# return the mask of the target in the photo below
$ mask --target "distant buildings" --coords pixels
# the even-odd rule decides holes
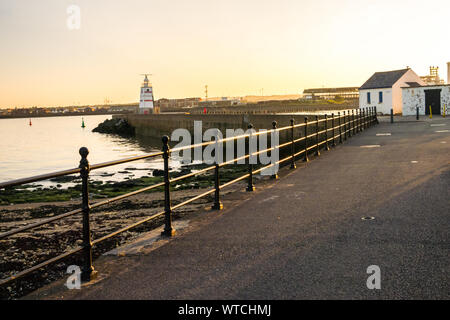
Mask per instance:
[[[309,100],[322,99],[329,100],[338,98],[347,99],[358,99],[359,95],[358,87],[339,87],[337,88],[323,88],[305,89],[303,92],[303,99]]]
[[[191,108],[196,107],[198,106],[201,99],[196,97],[194,98],[170,99],[159,99],[156,104],[161,108],[164,109],[174,109]]]
[[[359,101],[360,108],[376,106],[378,112],[384,114],[390,114],[391,108],[395,114],[410,115],[415,115],[418,111],[420,115],[433,114],[443,114],[444,110],[448,115],[448,107],[450,104],[450,84],[445,85],[442,80],[438,78],[437,68],[430,67],[430,76],[420,77],[410,68],[384,72],[377,72],[370,77],[359,89],[360,96]]]

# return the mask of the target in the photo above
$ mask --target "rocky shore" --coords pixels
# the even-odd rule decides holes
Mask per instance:
[[[92,130],[94,132],[112,134],[116,134],[127,137],[134,136],[135,134],[135,128],[130,125],[125,119],[118,118],[114,118],[112,119],[108,119],[101,123],[97,127]]]
[[[76,215],[0,240],[0,278],[2,279],[82,245],[82,215]],[[14,188],[0,191],[0,226],[1,233],[63,213],[80,207],[80,185],[66,189],[52,188],[40,188],[31,190]],[[164,204],[162,188],[158,188],[94,210],[92,216],[93,240],[101,237],[163,210]],[[18,298],[40,287],[64,276],[68,265],[81,263],[80,257],[75,255],[58,263],[42,269],[14,282],[0,288],[0,299],[11,299]],[[102,198],[108,198],[136,190],[162,181],[162,177],[155,171],[154,176],[128,180],[116,183],[99,183],[91,182],[90,190],[93,203]],[[213,186],[214,180],[211,172],[186,179],[172,186],[172,205],[177,204],[205,191]],[[148,222],[143,225],[112,238],[95,247],[94,258],[105,252],[134,239],[141,234],[161,225],[163,221],[161,217]],[[212,203],[212,196],[198,200],[175,211],[174,219],[186,219],[195,214],[207,203]],[[228,169],[221,169],[221,182],[225,183],[245,173],[246,166],[233,166]],[[173,173],[174,177],[189,173],[205,165],[182,169]],[[68,181],[78,183],[78,176]]]

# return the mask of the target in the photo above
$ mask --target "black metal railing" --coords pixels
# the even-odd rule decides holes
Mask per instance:
[[[309,121],[306,116],[303,123],[295,124],[294,118],[288,126],[277,128],[277,124],[274,120],[271,130],[250,133],[201,143],[173,149],[169,148],[169,139],[166,135],[162,138],[163,146],[162,151],[140,156],[90,165],[87,158],[89,153],[88,148],[82,147],[79,151],[81,158],[79,167],[71,169],[0,183],[0,189],[16,186],[72,174],[80,174],[82,179],[82,202],[80,208],[8,231],[0,234],[0,240],[16,234],[78,214],[82,214],[82,245],[76,248],[31,267],[5,279],[0,280],[0,286],[78,253],[82,252],[82,281],[88,281],[94,278],[96,274],[92,259],[93,247],[104,241],[158,217],[164,216],[164,227],[163,236],[173,236],[175,231],[172,225],[172,215],[173,211],[194,201],[213,194],[214,198],[212,208],[218,210],[223,208],[220,195],[221,190],[240,181],[247,179],[247,185],[246,190],[250,192],[254,190],[253,176],[275,165],[280,165],[290,161],[290,168],[296,169],[296,160],[302,155],[304,161],[309,161],[308,152],[320,157],[320,148],[327,150],[335,146],[355,134],[364,130],[378,122],[375,106],[362,109],[357,109],[341,113],[326,115],[321,120],[317,115],[314,121]],[[162,157],[164,162],[164,181],[118,196],[91,204],[89,200],[89,175],[90,171],[129,162],[152,158]],[[90,217],[93,209],[160,187],[164,187],[164,210],[151,215],[139,221],[94,240],[91,237],[91,226]],[[245,139],[247,151],[241,156],[174,178],[170,178],[169,162],[171,154],[176,151],[190,150],[216,143],[221,143]],[[174,182],[204,173],[214,170],[214,188],[206,191],[185,201],[172,206],[170,186]],[[254,152],[249,151],[250,136],[280,132],[290,130],[290,139],[282,144]],[[268,165],[255,169],[249,158],[264,153],[271,152],[291,145],[288,156]],[[243,159],[248,167],[248,173],[225,183],[221,185],[219,178],[220,168],[235,163]],[[296,138],[295,133],[296,129],[303,129],[303,134]],[[302,148],[296,148],[300,142],[304,142]],[[275,172],[271,177],[278,178]]]

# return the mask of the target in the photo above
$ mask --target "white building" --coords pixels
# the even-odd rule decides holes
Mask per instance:
[[[145,78],[143,84],[140,91],[140,95],[139,112],[141,114],[149,114],[154,112],[154,102],[152,85],[150,84],[146,73]]]
[[[448,110],[450,103],[450,84],[445,85],[434,85],[410,87],[406,87],[402,88],[402,105],[403,115],[415,115],[419,107],[419,115],[430,115],[430,107],[432,114],[444,114],[444,109],[446,115],[450,114]]]
[[[385,72],[377,72],[370,77],[359,89],[359,108],[372,107],[376,107],[378,113],[386,114],[390,114],[390,110],[393,109],[394,114],[401,114],[403,105],[402,98],[402,88],[409,87],[416,87],[426,85],[415,72],[409,68],[405,69]]]

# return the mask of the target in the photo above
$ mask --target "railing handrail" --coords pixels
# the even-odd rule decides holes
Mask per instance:
[[[92,265],[92,246],[164,214],[165,222],[164,235],[172,235],[174,231],[171,225],[172,211],[180,207],[211,194],[215,192],[215,197],[213,209],[223,209],[220,199],[220,190],[244,179],[248,179],[247,191],[254,191],[253,175],[273,166],[291,160],[291,168],[295,168],[295,158],[304,153],[304,161],[308,161],[308,151],[315,150],[316,155],[320,156],[319,150],[321,145],[325,144],[325,150],[329,150],[328,142],[332,141],[332,146],[336,146],[336,139],[339,138],[339,143],[356,133],[361,131],[373,124],[378,123],[376,111],[376,106],[346,113],[331,113],[332,117],[326,117],[320,120],[317,115],[315,120],[310,122],[306,116],[304,122],[297,124],[291,118],[291,125],[279,128],[276,127],[276,122],[272,122],[273,128],[220,139],[182,147],[170,149],[168,145],[169,137],[163,137],[163,150],[149,154],[89,165],[87,158],[89,151],[85,148],[80,149],[81,160],[79,167],[0,183],[0,189],[72,174],[80,173],[82,178],[82,207],[71,211],[12,230],[0,234],[0,239],[56,221],[76,214],[83,213],[83,246],[64,253],[0,281],[0,286],[78,252],[83,251],[85,264],[82,275],[89,280],[94,271]],[[89,171],[119,164],[160,156],[164,158],[164,182],[158,183],[108,199],[89,204],[88,183]],[[248,148],[250,137],[278,132],[291,129],[290,139],[285,143],[254,152],[248,151],[241,156],[174,178],[170,178],[168,162],[171,153],[240,139],[245,139]],[[152,215],[93,241],[91,240],[89,216],[92,209],[147,191],[160,187],[164,187],[165,195],[164,201],[165,205],[165,210]],[[248,163],[248,173],[225,183],[221,185],[219,179],[219,168],[264,153],[291,145],[291,155],[270,164],[254,170],[250,161]],[[187,200],[172,206],[170,202],[170,184],[209,171],[215,168],[215,187]],[[295,138],[293,129],[304,127],[303,137]],[[295,152],[295,144],[301,141],[305,141],[302,151]],[[315,126],[314,133],[308,134],[308,127]],[[318,125],[324,121],[325,129],[320,131]],[[308,139],[313,139],[312,143],[308,146]],[[321,135],[325,135],[323,140],[319,142]],[[331,120],[332,126],[327,126]],[[253,129],[252,125],[247,129]],[[330,130],[332,135],[328,137]],[[276,173],[271,177],[277,177]]]

